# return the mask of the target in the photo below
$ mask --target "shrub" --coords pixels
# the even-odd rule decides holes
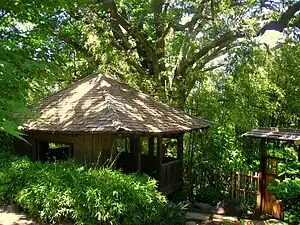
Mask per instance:
[[[34,215],[39,216],[41,220],[47,220],[53,222],[58,222],[64,219],[70,219],[78,224],[147,224],[158,219],[162,213],[161,208],[166,204],[166,198],[159,193],[156,189],[156,182],[147,176],[127,175],[117,171],[113,171],[103,168],[98,170],[92,169],[87,169],[71,162],[58,162],[53,164],[29,161],[26,157],[18,157],[3,153],[0,156],[0,199],[5,200],[13,201]]]
[[[298,225],[300,221],[300,201],[299,203],[300,195],[300,178],[296,178],[299,177],[300,173],[300,164],[299,162],[295,163],[296,162],[292,163],[289,163],[285,165],[285,174],[290,177],[292,177],[292,180],[291,178],[287,178],[281,182],[280,183],[277,179],[274,183],[274,185],[269,186],[269,188],[279,201],[284,208],[284,216],[286,221],[290,224],[296,224]]]
[[[182,203],[169,203],[163,207],[161,211],[160,216],[154,223],[152,221],[150,225],[180,225],[185,224],[185,212],[186,214],[185,205]]]
[[[299,203],[300,195],[300,179],[298,178],[297,178],[293,180],[288,178],[289,179],[286,179],[282,182],[276,185],[272,186],[269,187],[269,188],[279,201],[284,208],[284,216],[286,221],[291,224],[296,224],[298,225],[300,220],[300,201]]]

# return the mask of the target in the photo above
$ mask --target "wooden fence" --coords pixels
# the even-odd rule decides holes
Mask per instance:
[[[226,170],[218,170],[211,169],[199,172],[197,177],[194,181],[193,195],[199,197],[199,200],[206,201],[210,202],[215,200],[220,201],[224,200],[225,198],[238,199],[242,201],[246,201],[248,205],[250,204],[255,207],[258,195],[259,178],[257,173],[234,172]],[[212,194],[214,196],[208,196]]]
[[[234,172],[232,173],[231,184],[231,197],[234,199],[238,199],[242,198],[247,199],[252,199],[256,200],[258,194],[259,178],[257,171],[256,173],[248,172],[250,173],[238,172]]]

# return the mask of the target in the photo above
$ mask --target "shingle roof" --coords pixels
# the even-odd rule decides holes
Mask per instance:
[[[280,128],[273,127],[269,128],[258,128],[250,131],[242,135],[242,136],[260,138],[264,138],[273,140],[292,141],[299,141],[300,139],[300,130],[285,128]]]
[[[189,115],[179,110],[175,109],[157,101],[153,98],[129,87],[128,85],[121,83],[111,76],[98,73],[82,79],[68,87],[44,99],[32,108],[40,114],[41,120],[36,120],[26,121],[23,126],[23,130],[32,131],[69,132],[122,132],[145,133],[163,133],[182,132],[195,129],[207,128],[213,124],[210,121]]]

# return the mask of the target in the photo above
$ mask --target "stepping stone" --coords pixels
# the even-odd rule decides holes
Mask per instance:
[[[186,225],[197,225],[196,222],[193,221],[189,221],[184,224]]]
[[[201,209],[201,212],[205,213],[209,213],[213,211],[214,207],[213,208],[210,204],[200,203],[196,202],[195,204],[194,202],[194,206],[198,208],[200,211]]]
[[[200,220],[202,221],[209,220],[210,217],[209,214],[208,214],[193,212],[188,211],[186,214],[186,219],[191,220],[191,219],[194,220]]]

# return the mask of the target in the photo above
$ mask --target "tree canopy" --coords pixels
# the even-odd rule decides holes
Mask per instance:
[[[201,0],[197,1],[139,0],[68,1],[35,1],[20,0],[16,1],[5,1],[0,5],[1,81],[1,118],[0,129],[13,133],[23,117],[30,115],[25,106],[81,77],[89,74],[96,70],[113,73],[132,85],[168,103],[197,115],[206,114],[210,119],[220,120],[208,112],[217,110],[226,117],[235,118],[235,123],[245,124],[244,121],[251,121],[251,125],[283,125],[288,120],[295,121],[298,115],[296,94],[287,92],[296,89],[297,83],[298,56],[296,52],[299,47],[300,1],[257,1],[253,0],[235,1]],[[263,34],[268,30],[281,31],[285,35],[282,43],[275,46],[262,45],[255,38]],[[283,85],[287,81],[291,86]],[[283,102],[271,102],[275,99]],[[251,110],[242,110],[251,106]],[[279,116],[284,122],[279,122]]]

